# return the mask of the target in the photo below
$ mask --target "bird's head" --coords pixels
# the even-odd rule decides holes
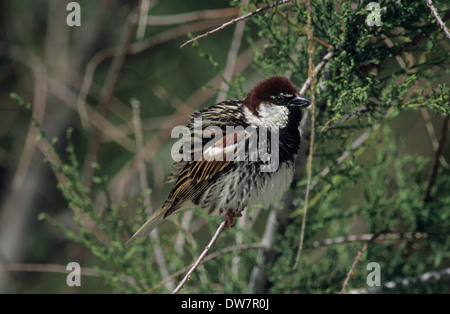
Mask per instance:
[[[272,76],[258,83],[248,94],[243,103],[243,108],[244,114],[249,123],[257,127],[263,126],[266,127],[277,127],[282,128],[287,126],[288,122],[293,122],[292,119],[298,120],[297,126],[301,116],[301,109],[310,105],[310,101],[304,97],[300,95],[295,85],[287,78],[280,76]]]

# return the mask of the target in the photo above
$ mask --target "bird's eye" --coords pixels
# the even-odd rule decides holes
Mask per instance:
[[[276,102],[279,103],[283,102],[284,98],[282,95],[278,95],[273,97]]]

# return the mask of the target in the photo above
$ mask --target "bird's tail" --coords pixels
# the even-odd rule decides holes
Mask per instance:
[[[167,206],[163,206],[157,210],[147,221],[146,223],[142,225],[139,229],[126,243],[126,245],[130,244],[134,239],[138,238],[142,238],[146,236],[160,223],[161,223],[164,218],[165,213],[167,212]]]

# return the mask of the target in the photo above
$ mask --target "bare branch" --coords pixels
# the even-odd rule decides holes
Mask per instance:
[[[179,292],[185,284],[190,278],[190,277],[196,269],[202,262],[206,255],[214,244],[224,229],[227,222],[225,219],[219,226],[216,232],[209,243],[206,247],[205,249],[196,261],[183,279],[175,289],[172,293],[173,294],[178,294]]]
[[[430,201],[431,197],[431,190],[436,182],[437,174],[439,166],[439,159],[441,155],[442,155],[448,128],[450,116],[448,114],[444,119],[440,137],[439,144],[437,151],[436,151],[432,169],[427,187],[423,197],[423,201],[426,202]]]
[[[210,10],[203,10],[192,12],[178,14],[159,16],[152,15],[147,17],[146,21],[147,25],[162,26],[167,25],[184,24],[200,20],[210,19],[227,18],[238,15],[240,11],[238,7],[229,8]]]
[[[420,112],[424,120],[426,128],[431,140],[431,142],[435,151],[438,151],[439,146],[439,142],[436,138],[435,132],[432,122],[431,124],[430,116],[426,108],[420,108]],[[442,154],[439,158],[442,167],[447,168],[445,169],[450,169],[450,165],[446,160]]]
[[[125,132],[119,127],[108,121],[105,117],[101,115],[94,109],[88,106],[86,108],[86,115],[79,110],[80,117],[83,116],[86,120],[89,119],[93,126],[98,128],[102,127],[102,131],[105,138],[104,140],[112,140],[125,149],[133,153],[136,151],[134,141],[127,136],[128,128]],[[70,87],[59,80],[49,78],[49,90],[51,94],[59,99],[75,110],[78,110],[75,106],[77,97],[78,97]]]
[[[313,73],[315,69],[313,66],[313,53],[312,30],[312,25],[311,6],[311,2],[312,1],[308,0],[307,7],[307,26],[308,48],[308,73],[310,78],[311,92],[311,132],[309,150],[309,154],[307,164],[307,182],[306,193],[305,193],[303,210],[301,227],[297,255],[295,260],[294,269],[298,266],[300,259],[303,247],[304,236],[306,225],[306,220],[309,198],[309,194],[311,189],[312,173],[312,164],[314,152],[315,136],[315,122],[316,112],[315,89],[315,82],[316,78]]]
[[[377,233],[379,234],[374,234],[370,240],[365,244],[361,250],[359,250],[357,256],[356,256],[350,269],[343,284],[341,291],[338,293],[341,294],[345,293],[345,290],[348,283],[355,270],[356,266],[360,260],[363,254],[364,254],[368,247],[381,233]]]
[[[133,121],[136,144],[136,148],[137,152],[136,161],[138,168],[139,173],[139,177],[141,188],[144,191],[148,189],[148,184],[146,174],[146,168],[142,154],[144,145],[141,120],[140,115],[140,103],[137,99],[133,98],[130,101],[132,106],[133,112]],[[150,197],[147,193],[144,197],[144,206],[148,209],[150,209],[151,205]]]
[[[435,283],[439,281],[446,281],[450,280],[450,268],[448,268],[438,271],[433,271],[424,273],[416,277],[403,278],[399,280],[386,282],[382,287],[373,286],[375,287],[357,289],[353,289],[348,292],[350,294],[358,294],[377,293],[383,291],[383,289],[392,289],[407,288],[414,284],[431,284]]]
[[[177,125],[185,124],[188,116],[183,108],[179,107],[178,112],[175,114],[161,126],[160,130],[147,144],[145,148],[145,160],[150,161],[154,156],[156,152],[163,142],[170,139],[172,128]],[[184,102],[186,106],[194,110],[215,95],[215,91],[211,89],[208,90],[200,89],[194,93]],[[235,72],[241,72],[253,63],[253,50],[250,48],[240,54],[236,63]],[[221,78],[218,74],[216,76],[207,82],[204,86],[217,86],[220,84]],[[256,43],[258,47],[263,44],[264,40],[261,40]]]
[[[230,81],[234,72],[234,68],[236,63],[236,59],[241,43],[244,32],[245,21],[236,25],[232,40],[230,49],[228,53],[224,74],[224,80],[221,85],[219,94],[218,94],[216,102],[218,103],[224,101],[226,97],[226,94],[229,88],[228,82]],[[241,4],[245,7],[248,3],[248,0],[243,0]]]
[[[369,137],[372,133],[376,131],[387,118],[394,112],[392,108],[390,108],[380,121],[374,125],[373,125],[371,129],[366,131],[352,143],[350,151],[345,151],[336,161],[336,166],[339,165],[350,155],[351,151],[353,151],[364,143]],[[318,176],[318,178],[313,181],[311,185],[312,187],[318,184],[321,180],[324,177],[331,171],[332,167],[327,167],[322,170]]]
[[[322,69],[327,62],[334,56],[334,52],[329,52],[324,56],[319,64],[317,64],[317,65],[309,76],[304,84],[300,90],[300,94],[303,95],[304,95],[309,88],[313,79],[315,78]]]
[[[450,33],[448,29],[446,27],[444,23],[440,17],[436,9],[433,5],[431,0],[427,0],[427,4],[431,11],[435,17],[438,23],[443,30],[447,38],[450,39]]]
[[[288,15],[280,11],[277,11],[277,14],[281,16],[283,18],[290,24],[294,26],[296,28],[301,32],[305,34],[308,32],[303,28],[298,25],[296,21],[291,18],[288,17]],[[314,36],[311,36],[312,40],[314,40],[314,41],[328,49],[332,50],[333,48],[333,46]]]
[[[24,272],[55,273],[68,274],[67,265],[51,264],[40,264],[18,263],[13,263],[9,264],[0,264],[0,272]],[[81,267],[80,270],[82,276],[100,277],[99,272],[94,269],[85,267]],[[134,278],[130,276],[123,276],[119,279],[124,282],[127,282],[135,286],[136,282]]]
[[[88,130],[90,117],[92,117],[92,113],[89,113],[89,108],[86,103],[86,99],[93,84],[93,80],[96,69],[106,59],[112,58],[116,55],[117,47],[113,47],[104,49],[96,53],[87,64],[77,100],[77,110],[79,114],[83,129]],[[210,28],[219,24],[221,20],[217,21],[200,21],[167,30],[145,40],[132,43],[128,45],[127,55],[133,55],[141,53],[169,41],[173,40],[190,32],[194,32]],[[101,121],[98,118],[97,121],[91,121],[96,127],[95,122]],[[103,118],[96,111],[95,113],[98,117]],[[118,114],[118,116],[124,118],[123,115]],[[115,107],[110,107],[112,111]]]
[[[184,44],[179,47],[182,48],[187,45],[197,40],[208,36],[209,35],[221,30],[238,22],[246,19],[265,10],[290,2],[292,0],[281,0],[283,1],[276,2],[258,9],[242,16],[238,18],[232,20],[226,23],[219,27],[205,33],[185,42]]]
[[[141,2],[139,15],[138,22],[138,26],[137,30],[136,37],[138,40],[142,40],[144,38],[146,27],[146,22],[149,10],[151,9],[151,5],[150,0],[142,0]],[[154,6],[157,3],[153,3]]]
[[[375,234],[362,234],[360,235],[352,235],[344,237],[339,237],[322,240],[315,241],[308,243],[304,243],[304,248],[315,248],[325,246],[329,246],[335,244],[340,244],[358,241],[371,241]],[[415,232],[411,233],[388,233],[379,235],[376,239],[376,241],[380,241],[406,239],[424,239],[428,238],[428,234],[419,232]]]
[[[123,66],[130,41],[132,37],[132,33],[134,29],[134,25],[130,16],[129,16],[125,25],[119,45],[117,48],[116,53],[108,73],[99,101],[99,105],[97,111],[101,116],[106,117],[109,110],[114,90],[119,80],[119,75]],[[90,189],[92,185],[92,178],[95,172],[94,168],[90,167],[92,163],[97,161],[100,151],[100,147],[103,127],[100,124],[100,127],[94,129],[89,146],[85,164],[86,166],[83,175],[84,185]]]
[[[206,262],[226,253],[237,251],[248,249],[258,248],[262,248],[265,246],[261,243],[249,243],[251,244],[247,244],[237,245],[223,249],[217,252],[208,255],[204,258],[203,262]],[[164,280],[145,292],[145,294],[149,294],[158,289],[164,285],[168,282],[179,276],[183,273],[189,270],[189,269],[193,266],[189,265],[178,271],[174,273]]]
[[[23,263],[25,264],[6,264],[0,265],[0,272],[46,272],[63,273],[68,274],[67,266],[63,265],[53,264],[29,264]],[[99,273],[93,269],[83,267],[81,270],[81,275],[99,277]]]
[[[291,188],[286,194],[283,207],[274,206],[270,211],[262,240],[265,249],[261,251],[257,259],[257,265],[253,268],[249,288],[249,293],[266,293],[265,289],[267,278],[265,269],[259,265],[266,265],[272,263],[278,256],[273,252],[276,244],[275,240],[276,236],[283,233],[289,222],[290,215],[296,207],[296,194],[295,189]],[[304,175],[303,171],[306,164],[306,157],[308,154],[310,126],[311,115],[309,111],[305,111],[300,126],[300,133],[302,137],[302,143],[296,162],[294,181],[291,186],[295,186],[296,184]],[[300,94],[304,95],[310,86],[312,79],[317,76],[333,55],[333,52],[329,52],[315,68],[310,77],[306,81],[300,90]]]
[[[136,162],[138,168],[140,185],[142,190],[145,191],[148,189],[148,185],[146,173],[147,173],[145,164],[143,156],[143,149],[144,145],[141,122],[140,115],[140,103],[137,99],[133,98],[131,102],[133,110],[133,126],[134,124],[137,152]],[[168,267],[161,248],[160,243],[159,235],[156,229],[150,234],[152,241],[154,244],[153,248],[155,253],[155,257],[160,270],[161,275],[164,279],[169,276]],[[147,210],[151,210],[151,205],[150,196],[144,192],[144,205]],[[173,283],[169,281],[169,289],[173,290]]]

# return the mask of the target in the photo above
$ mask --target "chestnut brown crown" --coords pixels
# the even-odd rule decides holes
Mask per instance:
[[[287,106],[294,101],[296,104],[305,105],[309,105],[309,100],[300,96],[296,87],[288,78],[281,76],[272,76],[258,83],[248,94],[244,101],[243,105],[247,107],[254,115],[258,116],[258,110],[261,103],[270,103],[277,105]]]

